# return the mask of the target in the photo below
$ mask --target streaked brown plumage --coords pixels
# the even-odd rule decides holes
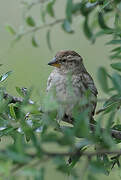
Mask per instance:
[[[55,66],[54,70],[53,70],[48,79],[47,86],[47,92],[49,92],[54,88],[56,93],[55,94],[55,98],[57,99],[58,103],[62,105],[64,111],[63,115],[65,116],[72,117],[72,112],[74,107],[80,103],[85,98],[87,90],[90,90],[90,93],[91,101],[88,102],[88,106],[84,106],[84,108],[80,107],[80,112],[81,112],[87,107],[91,108],[90,109],[89,117],[91,120],[93,116],[95,111],[96,105],[96,101],[97,95],[98,93],[92,78],[84,66],[82,57],[77,53],[74,51],[67,50],[69,51],[62,51],[58,52],[53,60],[48,63],[48,65],[50,65]]]

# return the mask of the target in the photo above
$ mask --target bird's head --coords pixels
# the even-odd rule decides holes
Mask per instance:
[[[67,72],[68,71],[73,71],[78,68],[83,64],[82,62],[82,58],[79,54],[74,51],[69,50],[67,51],[59,51],[55,56],[48,64],[49,65],[53,66],[57,68],[59,68],[59,70],[62,70]]]

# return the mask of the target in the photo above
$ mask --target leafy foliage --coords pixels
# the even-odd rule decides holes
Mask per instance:
[[[46,97],[44,104],[41,108],[38,102],[31,101],[31,90],[27,90],[16,87],[16,91],[21,98],[12,97],[11,95],[6,94],[3,82],[12,73],[10,71],[0,76],[0,81],[1,85],[0,90],[0,137],[1,139],[7,136],[9,142],[3,150],[0,150],[0,173],[4,179],[16,179],[16,173],[22,178],[23,176],[27,179],[31,178],[36,180],[40,179],[45,180],[46,166],[44,162],[47,160],[52,160],[57,170],[65,174],[70,175],[75,179],[85,178],[85,171],[87,174],[86,176],[88,180],[97,179],[95,174],[102,174],[109,175],[112,169],[116,164],[120,169],[120,158],[121,152],[119,148],[119,143],[121,143],[120,107],[121,105],[121,77],[120,73],[121,69],[121,63],[112,61],[110,66],[114,72],[109,74],[106,67],[99,67],[97,74],[102,89],[109,98],[104,101],[103,107],[97,114],[101,113],[94,124],[90,124],[88,116],[88,111],[78,112],[78,108],[75,108],[73,113],[74,123],[70,126],[57,121],[57,117],[62,118],[63,112],[62,106],[52,99],[51,94]],[[65,11],[65,17],[57,19],[56,14],[56,7],[57,0],[43,0],[33,1],[26,0],[22,2],[25,7],[24,16],[25,25],[23,31],[19,30],[15,30],[13,26],[7,24],[6,29],[14,36],[14,41],[18,41],[25,35],[30,34],[31,38],[31,42],[34,47],[38,47],[39,43],[35,37],[37,32],[44,28],[47,28],[46,38],[49,49],[52,50],[51,40],[50,37],[51,29],[57,24],[61,24],[60,28],[71,35],[76,32],[72,28],[74,19],[78,16],[83,16],[80,20],[82,23],[83,31],[86,37],[93,43],[99,38],[104,35],[106,36],[110,35],[110,41],[105,45],[111,45],[115,47],[111,50],[110,60],[120,60],[121,56],[121,4],[120,0],[80,0],[78,3],[73,0],[66,0]],[[29,10],[40,3],[41,18],[41,25],[32,15]],[[58,145],[60,150],[58,153],[58,148],[53,151],[49,151],[45,146],[54,144]],[[77,170],[77,164],[82,164],[80,175]],[[66,122],[71,123],[66,118]],[[96,26],[93,28],[93,23]],[[66,152],[64,149],[66,146]],[[10,138],[13,143],[11,143]]]

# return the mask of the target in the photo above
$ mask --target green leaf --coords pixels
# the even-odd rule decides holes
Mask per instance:
[[[32,129],[29,129],[29,133],[33,144],[34,146],[35,149],[36,147],[37,152],[39,155],[40,157],[42,154],[41,148],[40,139],[38,139],[38,138],[35,133],[34,133]],[[28,127],[27,130],[28,132]]]
[[[111,1],[105,0],[103,2],[102,0],[102,5],[99,11],[102,12],[103,12],[104,8],[105,9],[110,5]],[[100,2],[101,2],[101,1],[100,0]]]
[[[81,3],[80,2],[78,3],[74,3],[72,7],[72,12],[73,14],[79,11],[80,11],[81,7]]]
[[[116,89],[120,95],[121,93],[121,75],[117,74],[116,72],[114,75],[113,73],[112,80],[115,90]]]
[[[115,16],[115,25],[117,29],[120,29],[121,27],[121,17],[119,13],[117,11],[117,14]]]
[[[31,139],[34,133],[32,131],[32,127],[25,121],[23,122],[21,122],[22,131],[23,131],[27,142]]]
[[[85,1],[81,1],[80,6],[80,11],[82,15],[86,17],[90,14],[93,9],[93,6],[90,2],[90,4]]]
[[[26,22],[29,26],[34,27],[36,24],[33,18],[34,17],[29,16],[26,18]]]
[[[53,6],[55,2],[55,0],[50,0],[47,5],[46,8],[48,14],[52,17],[54,17],[55,16],[53,8]]]
[[[8,127],[2,130],[0,130],[0,137],[11,134],[15,129],[14,127]]]
[[[87,107],[87,110],[81,113],[80,114],[79,109],[83,107],[79,106],[80,107],[75,107],[73,111],[73,117],[75,121],[74,126],[74,134],[78,136],[79,138],[79,136],[82,137],[87,137],[89,134],[89,119],[88,112],[89,114],[88,109]]]
[[[75,140],[73,131],[70,129],[65,129],[65,131],[63,133],[63,137],[59,140],[59,144],[64,146],[64,145],[68,146],[66,145],[74,145]]]
[[[93,36],[98,37],[105,35],[112,34],[115,32],[113,29],[112,29],[104,29],[100,31],[94,34],[96,35]]]
[[[121,47],[119,47],[121,46],[117,47],[111,50],[111,52],[121,51]]]
[[[114,104],[116,104],[120,102],[121,102],[121,95],[117,94],[115,95],[114,95],[107,100],[103,105],[104,108],[106,108]]]
[[[93,44],[95,40],[95,39],[91,30],[88,23],[88,16],[86,16],[85,19],[83,26],[83,31],[85,35],[88,39],[92,41]]]
[[[118,55],[116,54],[109,57],[112,59],[117,59],[121,60],[121,55]]]
[[[59,142],[57,141],[61,138],[58,136],[59,135],[53,132],[49,132],[51,133],[45,134],[42,136],[42,141],[45,142]]]
[[[36,36],[32,36],[32,44],[34,47],[38,47],[39,45],[36,38],[34,37]]]
[[[103,162],[99,162],[99,161],[92,160],[89,165],[89,171],[90,171],[95,174],[95,173],[99,174],[100,173],[107,174],[107,171],[104,166]]]
[[[72,21],[72,9],[73,7],[72,0],[67,0],[66,9],[66,16],[67,20],[71,23]]]
[[[46,11],[43,7],[44,6],[40,7],[40,12],[41,18],[43,23],[45,23],[46,19],[45,21]]]
[[[16,35],[16,32],[14,28],[10,25],[6,25],[6,29],[10,34],[15,35]]]
[[[64,157],[60,157],[58,156],[56,157],[55,155],[54,162],[56,164],[57,170],[58,170],[64,173],[70,173],[70,169],[65,160]]]
[[[63,22],[62,27],[64,30],[65,31],[68,33],[73,33],[74,32],[71,27],[70,22],[68,20],[64,20],[64,24]]]
[[[115,113],[112,109],[112,112],[111,112],[106,125],[106,130],[110,135],[110,130],[113,124],[114,119],[115,115]]]
[[[6,81],[6,79],[12,72],[13,71],[8,71],[8,72],[1,76],[0,77],[0,82],[3,82],[5,79]]]
[[[106,42],[107,45],[112,44],[121,44],[121,40],[113,40],[109,41],[107,44]]]
[[[9,103],[10,114],[12,118],[16,119],[16,115],[14,109],[14,104],[12,102],[10,105]]]
[[[104,29],[110,29],[106,24],[104,20],[103,14],[104,13],[100,12],[98,14],[98,22],[101,28]]]
[[[93,174],[88,174],[88,180],[97,180],[94,176]]]
[[[120,71],[121,71],[121,63],[115,63],[111,64],[111,66],[112,68],[117,70]]]
[[[100,83],[101,87],[106,94],[108,91],[109,91],[107,77],[107,73],[105,68],[104,67],[100,67],[98,70],[97,77],[98,75],[98,79]]]
[[[50,32],[52,31],[48,30],[46,36],[47,44],[49,49],[52,50],[52,48],[50,38]]]
[[[24,97],[23,91],[21,90],[22,89],[17,86],[16,89],[17,93],[22,97]]]
[[[10,159],[11,160],[21,163],[28,163],[32,160],[31,159],[30,157],[17,152],[16,151],[8,150],[6,154],[6,157]]]
[[[116,130],[121,131],[121,124],[116,124],[118,125],[114,125],[112,128]]]

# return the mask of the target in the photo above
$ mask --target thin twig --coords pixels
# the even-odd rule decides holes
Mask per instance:
[[[3,98],[9,101],[9,103],[16,103],[19,102],[17,103],[22,103],[24,99],[22,98],[16,97],[9,94],[5,92],[3,92]],[[29,104],[33,104],[35,103],[31,100],[29,100],[28,102]]]

